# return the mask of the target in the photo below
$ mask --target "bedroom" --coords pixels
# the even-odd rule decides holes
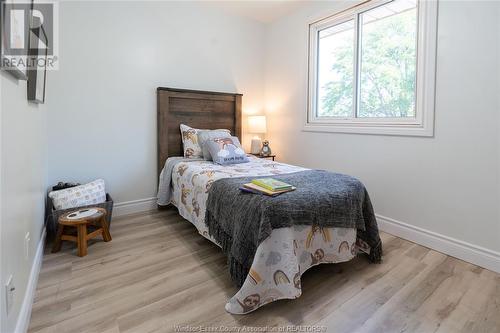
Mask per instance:
[[[53,29],[49,29],[57,67],[35,72],[46,75],[40,100],[30,100],[33,70],[22,77],[6,70],[6,38],[2,38],[0,220],[1,252],[1,332],[103,332],[281,330],[309,330],[335,332],[457,332],[500,332],[500,46],[500,2],[494,1],[117,1],[35,1],[33,5],[51,4]],[[284,208],[305,190],[324,195],[316,200],[306,200],[294,213],[310,212],[312,217],[295,229],[304,233],[280,235],[291,251],[254,259],[255,267],[274,267],[272,273],[243,274],[228,263],[229,250],[222,250],[203,236],[205,212],[217,197],[244,219],[260,211],[238,203],[242,197],[252,206],[257,198]],[[362,122],[364,90],[377,91],[361,83],[371,63],[363,62],[371,24],[387,22],[401,13],[411,14],[410,24],[403,25],[407,45],[394,44],[390,32],[382,32],[382,43],[372,43],[372,50],[404,49],[412,62],[409,116],[366,117]],[[52,253],[58,218],[54,219],[48,194],[58,182],[86,184],[102,178],[112,206],[106,206],[111,241],[104,242],[100,234],[88,242],[85,255],[75,242],[64,240],[60,251]],[[312,224],[318,213],[336,214],[313,206],[333,194],[332,172],[352,176],[366,188],[374,213],[380,232],[382,259],[376,264],[353,243],[363,228],[340,228],[334,218],[330,224]],[[172,167],[173,183],[158,193],[166,157],[185,156],[180,124],[196,129],[227,129],[238,138],[245,153],[258,152],[266,139],[274,157],[247,156],[250,162],[223,166],[195,158]],[[266,172],[261,175],[278,179],[326,169],[325,183],[312,188],[297,178],[285,178],[297,190],[271,197],[243,193],[225,177],[215,177],[207,194],[199,189],[209,183],[203,176],[194,182],[188,175],[242,173],[235,181],[259,176],[255,173],[266,168],[283,174]],[[324,88],[324,65],[337,71],[325,78],[347,88],[333,98],[333,106],[311,96],[339,90]],[[258,241],[248,259],[259,257],[280,232],[291,228],[272,228],[275,234]],[[349,247],[342,258],[317,250],[324,241],[339,249],[345,237]],[[158,208],[158,195],[170,191],[178,207]],[[344,58],[322,57],[322,47],[332,48],[342,43]],[[255,291],[260,279],[275,285],[265,293],[269,300],[291,297],[264,304],[261,291]],[[225,186],[237,200],[224,200],[216,189]],[[22,7],[21,1],[2,1],[2,15],[13,2]],[[238,300],[253,311],[244,315]],[[205,195],[203,200],[193,200],[193,192]],[[338,112],[337,117],[321,113],[328,109]],[[347,216],[356,209],[341,205]],[[189,193],[182,204],[182,184]]]

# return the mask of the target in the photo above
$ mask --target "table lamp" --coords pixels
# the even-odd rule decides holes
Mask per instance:
[[[257,134],[265,134],[267,131],[266,120],[266,116],[248,116],[248,133],[256,135],[252,138],[251,145],[251,153],[256,154],[260,153],[262,144],[261,138]]]

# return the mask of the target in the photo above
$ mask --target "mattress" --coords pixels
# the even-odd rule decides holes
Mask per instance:
[[[322,263],[337,263],[350,260],[359,252],[356,243],[356,228],[322,228],[317,226],[303,225],[297,225],[293,227],[275,229],[267,239],[261,243],[257,250],[249,273],[243,285],[234,296],[229,299],[225,306],[226,311],[235,314],[243,314],[248,313],[268,303],[281,299],[292,299],[301,296],[301,275],[309,268]],[[208,194],[211,184],[216,180],[229,177],[268,176],[297,172],[307,170],[301,167],[271,161],[250,156],[250,163],[236,164],[224,166],[216,164],[210,161],[194,161],[184,160],[176,164],[172,169],[170,195],[171,201],[178,209],[181,216],[194,225],[200,234],[211,241],[218,244],[209,234],[204,219]]]

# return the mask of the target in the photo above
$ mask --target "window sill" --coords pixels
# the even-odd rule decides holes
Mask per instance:
[[[402,136],[434,137],[434,129],[432,126],[412,125],[379,125],[375,124],[371,125],[361,124],[326,124],[308,123],[302,127],[304,132],[342,133],[359,134],[379,135]]]

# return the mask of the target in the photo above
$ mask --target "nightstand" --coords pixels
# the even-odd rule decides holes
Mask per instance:
[[[252,155],[259,158],[269,158],[273,160],[271,161],[275,161],[275,159],[276,155],[272,154],[274,155],[264,156],[259,155],[261,154],[250,154]]]

